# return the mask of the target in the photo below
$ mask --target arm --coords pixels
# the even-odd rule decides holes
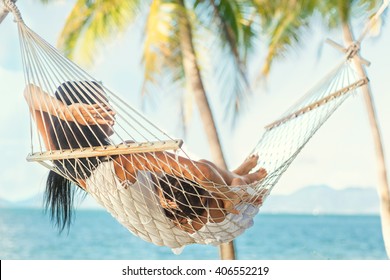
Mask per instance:
[[[40,88],[34,85],[30,84],[25,88],[24,92],[24,96],[29,107],[30,111],[37,126],[38,130],[44,141],[47,150],[51,150],[56,149],[49,135],[49,129],[51,125],[49,114],[57,114],[56,111],[58,107],[64,106],[62,103],[48,94],[43,92]]]
[[[71,121],[76,122],[82,125],[86,125],[107,124],[107,120],[115,114],[106,104],[101,103],[91,104],[79,103],[65,104],[60,100],[52,96],[41,89],[37,86],[30,84],[25,88],[24,95],[31,112],[37,111],[40,112],[44,112],[65,121]]]
[[[30,84],[25,88],[24,92],[24,96],[29,107],[31,112],[44,112],[48,114],[56,116],[59,115],[61,119],[65,119],[63,112],[65,112],[66,106],[59,100],[47,93],[42,90],[37,86]]]
[[[24,93],[25,98],[35,122],[36,122],[39,132],[45,143],[47,149],[56,149],[48,133],[49,129],[53,124],[53,116],[64,121],[76,122],[82,125],[87,125],[106,124],[110,122],[108,119],[114,113],[110,110],[108,110],[107,106],[100,104],[92,104],[92,105],[80,103],[76,103],[68,105],[65,104],[56,98],[47,93],[37,86],[30,84],[25,88]]]

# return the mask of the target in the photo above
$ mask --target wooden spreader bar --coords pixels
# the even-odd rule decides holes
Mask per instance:
[[[27,161],[32,162],[36,161],[57,160],[94,157],[100,157],[125,154],[142,153],[163,151],[170,150],[175,150],[179,149],[182,145],[184,141],[180,140],[155,141],[153,142],[146,142],[130,143],[100,147],[91,147],[79,149],[56,150],[54,151],[39,152],[30,154],[27,157]]]

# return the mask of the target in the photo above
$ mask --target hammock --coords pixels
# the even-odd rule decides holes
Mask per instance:
[[[36,99],[40,98],[40,109],[35,115],[31,113],[31,153],[26,157],[28,161],[36,162],[72,181],[75,185],[80,185],[79,178],[85,178],[88,192],[123,225],[131,232],[142,239],[160,246],[167,246],[179,252],[183,246],[194,243],[215,245],[232,240],[251,226],[261,204],[254,201],[264,201],[280,178],[308,141],[321,126],[346,99],[369,80],[365,77],[359,77],[352,68],[349,60],[344,61],[312,90],[308,93],[277,120],[266,127],[262,136],[248,156],[258,153],[258,161],[253,167],[253,171],[262,168],[268,173],[266,177],[247,186],[237,186],[233,188],[207,181],[208,188],[199,190],[199,186],[207,177],[201,168],[194,172],[187,164],[193,162],[182,148],[182,141],[170,137],[103,84],[96,80],[75,64],[67,59],[48,43],[26,26],[13,2],[7,0],[3,2],[7,9],[13,12],[18,27],[26,87],[26,99],[32,102]],[[251,196],[251,200],[236,205],[237,214],[227,213],[221,222],[209,221],[212,210],[217,211],[219,206],[212,208],[209,203],[216,199],[216,195],[223,196],[228,189],[241,195],[243,190]],[[175,200],[178,191],[184,194],[185,199],[180,201],[180,209],[187,207],[192,211],[192,220],[207,218],[198,231],[189,232],[178,226],[180,215],[162,208],[161,194],[168,204]],[[47,112],[59,105],[48,98],[37,97],[38,90],[64,103],[77,104],[82,107],[94,106],[94,111],[82,115],[83,125],[73,120],[65,120],[58,122],[67,112]],[[138,166],[135,184],[125,178],[132,176],[128,170],[128,163],[118,160],[122,155],[131,160],[132,166]],[[38,118],[47,120],[43,124],[43,135],[37,131]],[[89,122],[100,115],[105,122],[99,125]],[[189,197],[194,197],[200,200],[200,206],[194,206]],[[118,165],[125,179],[118,179]],[[110,133],[103,129],[104,125],[113,129]],[[106,140],[89,143],[91,138]],[[171,166],[167,166],[167,159],[175,162]],[[57,143],[48,146],[47,139]],[[84,139],[74,134],[82,132]],[[178,157],[188,159],[184,164]],[[73,131],[64,131],[68,128],[73,126]],[[50,132],[50,126],[57,129]],[[84,109],[78,107],[79,113]],[[87,146],[80,142],[88,142]]]

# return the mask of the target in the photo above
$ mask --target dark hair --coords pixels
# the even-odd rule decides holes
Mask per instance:
[[[178,209],[164,209],[165,215],[172,220],[175,221],[179,218],[187,218],[192,219],[202,214],[205,210],[204,204],[202,203],[201,198],[208,192],[197,183],[192,181],[184,178],[175,177],[167,174],[159,179],[160,186],[165,199],[169,201],[175,201],[178,206]]]
[[[91,174],[91,170],[97,167],[99,163],[99,158],[93,158],[70,159],[53,161],[55,167],[55,171],[50,171],[46,182],[45,199],[45,210],[49,212],[50,217],[61,232],[66,226],[69,229],[72,219],[72,215],[75,195],[77,188],[73,187],[73,182],[65,177],[75,180],[88,178]],[[53,115],[53,122],[49,129],[49,134],[52,140],[58,140],[52,142],[57,150],[95,146],[106,145],[110,143],[101,128],[96,125],[85,126],[71,122],[66,122]],[[97,96],[103,91],[100,85],[95,82],[86,82],[66,82],[59,86],[55,93],[55,97],[62,102],[67,105],[78,103],[97,104],[96,100],[102,99],[102,96]]]

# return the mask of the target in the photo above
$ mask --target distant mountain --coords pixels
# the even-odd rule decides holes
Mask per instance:
[[[43,193],[39,193],[27,199],[14,202],[8,201],[0,198],[0,209],[3,208],[42,208],[44,204],[43,201]],[[101,208],[93,198],[89,196],[86,196],[84,200],[84,198],[80,198],[79,200],[75,202],[75,205],[77,209],[97,209]]]
[[[4,208],[9,207],[12,203],[3,199],[0,199],[0,208]]]
[[[289,195],[270,195],[262,207],[261,211],[265,213],[300,213],[323,214],[353,214],[357,213],[362,214],[379,214],[379,199],[375,190],[371,188],[349,188],[341,190],[336,190],[327,186],[320,185],[318,186],[310,186],[299,190]]]
[[[42,194],[37,194],[27,199],[14,202],[8,201],[0,198],[0,208],[41,208],[43,199]]]
[[[316,186],[309,186],[288,195],[270,195],[265,202],[261,209],[261,213],[291,213],[314,214],[379,214],[379,200],[376,191],[371,188],[349,188],[341,190],[336,190],[330,187],[322,185]],[[0,199],[0,208],[20,207],[27,208],[38,208],[42,207],[43,198],[42,194],[38,194],[29,199],[17,202],[10,202]],[[103,209],[89,195],[83,200],[76,203],[78,209]]]

